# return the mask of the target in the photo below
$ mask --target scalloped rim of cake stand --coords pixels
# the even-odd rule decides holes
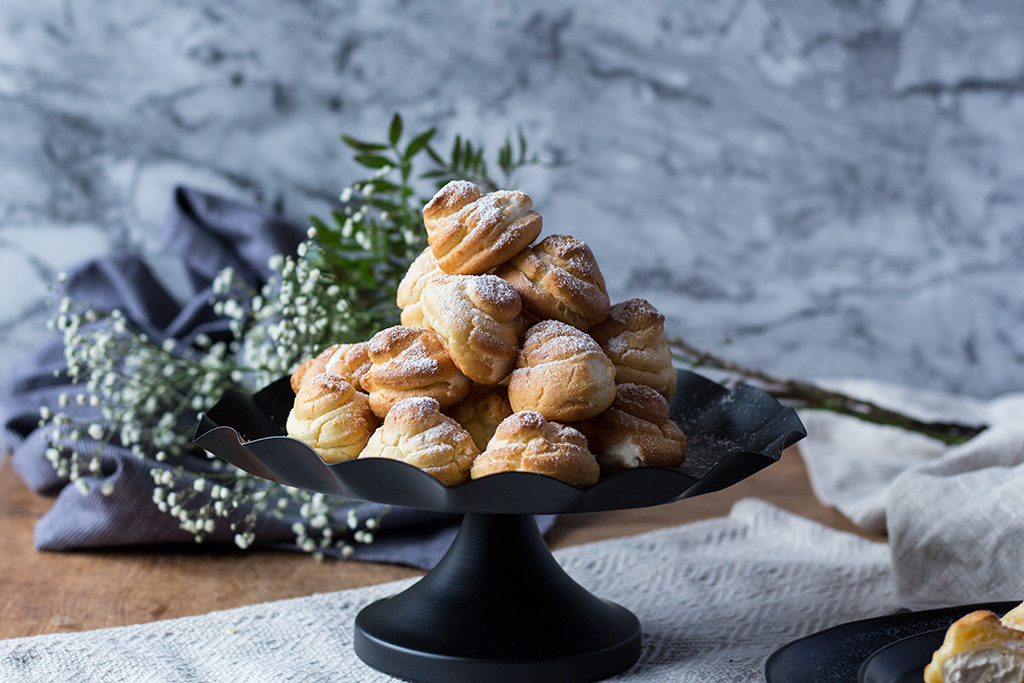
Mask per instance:
[[[298,488],[367,501],[439,512],[501,514],[553,514],[634,508],[658,505],[726,488],[778,460],[783,450],[807,435],[795,411],[746,383],[726,388],[695,373],[679,370],[678,388],[670,406],[670,415],[688,437],[688,459],[677,468],[635,468],[604,477],[593,486],[578,488],[544,475],[516,472],[500,473],[448,488],[421,470],[400,461],[377,458],[357,459],[328,465],[309,445],[285,435],[283,426],[294,397],[286,376],[253,395],[233,391],[201,417],[193,442],[250,474]]]

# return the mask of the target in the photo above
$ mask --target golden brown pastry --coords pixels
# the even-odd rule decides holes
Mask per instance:
[[[432,331],[413,327],[395,326],[377,333],[366,343],[372,366],[361,378],[361,384],[369,393],[370,407],[377,416],[384,417],[395,403],[405,398],[427,396],[435,399],[443,406],[453,405],[466,397],[473,384],[456,366],[439,336]]]
[[[514,411],[534,410],[543,414],[546,419],[567,422],[582,420],[598,415],[611,405],[615,396],[615,367],[598,345],[589,335],[570,325],[554,320],[546,320],[527,330],[517,361],[517,369],[509,375],[508,396]]]
[[[365,458],[377,457],[399,460],[424,470],[446,486],[453,486],[468,480],[471,466],[480,452],[469,433],[453,419],[441,413],[439,403],[432,397],[406,398],[396,403],[388,413],[383,424],[371,437],[360,457]]]
[[[482,274],[513,257],[537,238],[542,229],[542,220],[539,214],[532,210],[532,201],[525,193],[517,191],[496,191],[484,195],[476,185],[467,181],[452,181],[443,187],[422,210],[429,243],[440,269],[449,274]]]
[[[612,306],[607,319],[589,330],[616,367],[616,380],[618,384],[632,383],[650,386],[670,400],[675,392],[677,380],[677,372],[672,365],[671,353],[664,337],[664,327],[665,317],[652,305],[642,298],[634,298]]]
[[[508,281],[519,292],[524,308],[541,319],[559,320],[585,331],[608,316],[610,304],[603,276],[591,250],[585,243],[571,236],[550,235],[533,247],[528,247],[495,271],[496,275]]]
[[[548,421],[537,411],[525,411],[513,414],[501,422],[483,454],[477,457],[471,469],[471,477],[475,479],[502,472],[516,471],[537,473],[555,478],[577,487],[589,486],[597,482],[600,475],[600,469],[592,453],[588,450],[586,438],[577,430],[566,425]]]
[[[508,283],[492,275],[450,276],[428,282],[421,293],[422,327],[433,330],[441,337],[457,367],[474,382],[485,384],[496,384],[509,374],[514,367],[524,326],[520,312],[521,305],[518,294]]]
[[[1024,603],[1022,603],[1011,610],[1004,615],[1001,620],[1004,625],[1012,628],[1024,631]]]
[[[306,361],[292,374],[290,382],[293,390],[296,394],[305,381],[319,374],[326,373],[341,375],[350,381],[357,390],[361,389],[360,380],[362,376],[369,368],[371,364],[367,351],[367,346],[365,341],[353,344],[340,344],[329,347],[316,357]]]
[[[466,399],[448,409],[447,413],[469,432],[478,448],[483,451],[494,434],[498,425],[513,412],[507,396],[507,388],[501,385],[487,386],[477,385]]]
[[[424,286],[430,281],[436,278],[445,276],[444,272],[439,269],[431,248],[427,247],[412,263],[399,285],[397,292],[396,304],[402,309],[401,320],[403,325],[411,327],[423,327],[420,299]]]
[[[627,383],[618,385],[613,405],[598,416],[574,425],[587,437],[590,449],[595,455],[604,475],[637,467],[675,467],[681,464],[685,457],[686,440],[684,434],[669,416],[669,406],[664,396],[648,386]]]
[[[1021,683],[1024,679],[1024,632],[1010,625],[1019,622],[1019,606],[1001,619],[989,610],[975,611],[957,620],[948,629],[943,643],[924,670],[924,683],[964,683],[978,681],[991,681],[999,683]]]
[[[329,464],[357,458],[378,425],[378,420],[369,407],[368,397],[355,389],[352,383],[342,376],[324,373],[312,377],[300,387],[286,423],[287,434],[308,444]]]

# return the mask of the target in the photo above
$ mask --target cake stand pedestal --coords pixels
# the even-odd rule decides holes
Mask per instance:
[[[639,620],[625,608],[592,595],[573,580],[556,564],[543,539],[532,515],[467,514],[453,544],[439,564],[419,582],[403,592],[365,607],[355,620],[355,652],[365,663],[386,673],[410,680],[441,683],[483,681],[494,683],[536,681],[569,683],[601,680],[627,669],[639,659],[641,632]]]
[[[640,657],[641,628],[637,617],[625,608],[592,595],[563,572],[544,543],[533,515],[601,511],[658,505],[726,488],[777,461],[784,449],[806,435],[797,414],[758,389],[744,384],[728,389],[694,373],[679,370],[677,389],[669,413],[687,436],[687,460],[677,468],[637,468],[606,477],[593,486],[580,489],[550,477],[520,472],[500,473],[448,488],[426,473],[404,462],[372,457],[327,465],[308,445],[285,436],[284,424],[295,397],[286,376],[255,394],[229,393],[201,419],[193,442],[253,475],[299,488],[356,499],[433,511],[465,514],[462,526],[447,554],[431,572],[403,592],[367,606],[355,618],[354,651],[367,665],[400,678],[427,683],[550,681],[554,683],[597,681],[630,668]]]

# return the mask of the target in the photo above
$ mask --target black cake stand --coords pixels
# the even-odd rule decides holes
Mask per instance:
[[[522,681],[582,682],[604,679],[629,668],[640,656],[641,629],[637,617],[623,607],[594,596],[571,579],[552,558],[532,515],[614,510],[658,505],[726,488],[778,460],[783,450],[806,435],[797,414],[757,388],[742,384],[728,389],[697,374],[680,370],[677,391],[671,403],[671,416],[687,436],[687,460],[677,468],[642,468],[621,472],[582,489],[533,473],[502,473],[447,488],[426,473],[402,462],[376,458],[327,465],[308,445],[284,435],[284,425],[295,397],[286,377],[255,394],[230,393],[201,418],[194,443],[251,474],[299,488],[385,504],[464,514],[462,525],[449,551],[432,571],[405,591],[367,606],[355,618],[355,653],[373,668],[407,680],[441,683],[479,681],[518,683]]]

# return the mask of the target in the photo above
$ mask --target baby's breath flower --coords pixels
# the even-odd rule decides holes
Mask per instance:
[[[293,256],[276,254],[267,261],[273,274],[269,282],[256,292],[229,267],[213,278],[211,303],[215,314],[224,317],[233,339],[227,343],[200,332],[190,345],[177,338],[154,343],[136,331],[121,310],[104,311],[56,294],[52,326],[64,333],[66,378],[82,386],[59,397],[39,413],[48,440],[46,454],[59,476],[72,479],[81,490],[90,488],[84,474],[101,475],[103,456],[112,448],[124,448],[152,466],[153,504],[162,512],[174,516],[181,528],[199,542],[220,525],[229,527],[237,545],[245,549],[255,542],[253,530],[259,516],[267,513],[284,519],[298,511],[300,520],[292,527],[298,546],[320,558],[328,550],[350,557],[356,543],[371,542],[380,517],[359,519],[364,506],[257,479],[195,448],[190,441],[198,412],[210,409],[228,390],[255,390],[293,371],[297,364],[335,343],[363,341],[380,329],[399,322],[393,296],[402,272],[426,244],[417,192],[404,179],[410,177],[404,161],[401,175],[387,164],[339,195],[345,205],[329,224],[319,220],[305,231],[307,239]],[[108,481],[98,488],[106,496],[114,491]],[[376,207],[386,202],[397,209],[384,211]],[[344,260],[361,250],[358,263]]]

